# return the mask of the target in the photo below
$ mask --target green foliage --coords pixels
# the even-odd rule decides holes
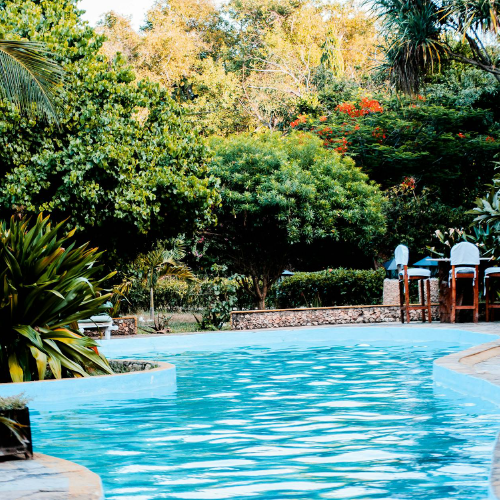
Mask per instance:
[[[438,67],[441,55],[445,52],[445,46],[442,38],[441,13],[437,3],[430,0],[415,0],[411,2],[402,2],[398,0],[376,0],[371,7],[377,12],[386,39],[385,54],[385,60],[380,69],[388,74],[391,82],[397,89],[409,94],[416,92],[420,89],[424,75]]]
[[[211,279],[203,280],[200,284],[198,295],[198,303],[202,310],[202,317],[200,321],[196,318],[202,330],[220,330],[226,322],[230,321],[230,315],[231,311],[237,308],[238,300],[238,280],[234,277],[228,278],[217,275]]]
[[[383,209],[387,220],[387,225],[390,229],[385,236],[377,241],[377,246],[379,253],[387,258],[391,257],[396,246],[402,243],[411,248],[413,257],[424,254],[428,246],[432,244],[433,235],[437,231],[443,231],[451,227],[459,227],[464,224],[463,208],[452,208],[444,204],[434,195],[430,189],[425,188],[418,192],[413,178],[406,178],[401,184],[386,191],[387,201]]]
[[[274,285],[272,294],[275,298],[277,307],[282,308],[315,307],[342,306],[347,305],[365,305],[378,304],[382,303],[383,283],[385,275],[385,269],[371,270],[357,270],[337,268],[311,273],[296,273],[292,276],[286,278]]]
[[[493,179],[493,183],[488,186],[489,190],[484,197],[476,199],[476,207],[467,213],[475,216],[473,223],[474,235],[469,239],[474,239],[479,243],[478,246],[483,249],[484,253],[494,256],[496,258],[500,258],[500,174],[496,174]]]
[[[66,71],[67,78],[64,90],[56,100],[62,115],[59,127],[23,116],[8,102],[0,102],[0,166],[2,173],[0,203],[6,213],[14,206],[25,212],[49,211],[60,217],[70,216],[78,228],[84,229],[86,237],[115,252],[133,254],[151,247],[151,242],[183,231],[190,232],[212,221],[211,206],[218,201],[214,180],[208,176],[206,162],[207,150],[190,126],[186,124],[180,108],[169,96],[169,92],[148,81],[136,82],[134,74],[120,56],[109,62],[98,52],[105,40],[79,19],[80,14],[72,0],[28,1],[5,1],[0,12],[0,32],[8,32],[14,37],[29,37],[32,41],[43,42]]]
[[[285,137],[268,133],[259,135],[245,134],[211,142],[215,150],[212,173],[221,179],[221,191],[222,203],[217,212],[218,224],[216,231],[209,234],[216,251],[227,259],[233,272],[251,278],[251,284],[243,283],[260,308],[264,307],[265,294],[285,268],[295,245],[322,239],[353,242],[370,252],[374,236],[384,233],[384,219],[382,213],[383,198],[377,187],[355,166],[353,161],[323,148],[320,141],[309,134],[295,133]]]
[[[500,25],[500,11],[495,2],[488,0],[473,1],[451,0],[438,1],[430,0],[414,0],[410,2],[403,2],[399,0],[376,0],[371,6],[378,14],[382,31],[385,37],[385,59],[382,69],[389,73],[392,82],[398,90],[411,94],[418,92],[426,75],[440,69],[442,61],[453,60],[478,68],[491,74],[500,82],[500,72],[497,67],[498,46],[495,42],[488,44],[488,38],[495,39]]]
[[[155,290],[155,306],[157,310],[170,312],[180,310],[185,310],[190,308],[191,301],[189,297],[190,284],[185,281],[181,281],[175,278],[166,277],[159,280]],[[150,307],[150,290],[145,286],[143,281],[134,280],[131,288],[127,295],[127,302],[122,302],[121,311],[125,313],[129,312],[134,313],[140,310],[148,310]]]
[[[96,278],[102,271],[102,267],[96,263],[101,254],[86,245],[78,246],[72,240],[75,229],[62,236],[64,222],[52,227],[48,219],[40,215],[34,224],[30,224],[29,220],[12,218],[9,223],[4,222],[0,228],[0,282],[2,286],[0,294],[0,321],[2,325],[0,348],[0,382],[17,382],[44,379],[48,367],[55,378],[66,376],[84,377],[92,373],[112,373],[106,360],[98,351],[94,341],[77,333],[77,321],[99,313],[101,307],[111,296],[103,293],[102,284],[115,273],[102,278]]]
[[[184,243],[182,240],[175,240],[171,244],[169,249],[165,244],[157,243],[157,247],[145,254],[139,255],[132,267],[133,271],[138,279],[144,280],[144,286],[150,290],[150,311],[151,319],[154,319],[154,295],[160,278],[167,277],[174,278],[180,281],[190,281],[196,279],[187,265],[181,262],[186,254]]]

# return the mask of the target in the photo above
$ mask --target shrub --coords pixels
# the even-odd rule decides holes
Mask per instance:
[[[18,219],[13,216],[9,223],[3,222],[0,226],[0,281],[2,285],[0,293],[0,382],[20,382],[45,378],[47,367],[55,378],[66,376],[83,377],[93,373],[112,373],[107,360],[97,352],[97,343],[77,332],[77,321],[99,313],[111,294],[102,294],[102,283],[113,274],[99,279],[95,277],[102,272],[102,267],[96,264],[100,254],[85,245],[78,247],[71,240],[75,230],[64,232],[62,222],[52,228],[48,220],[40,215],[32,226],[27,218]]]
[[[23,392],[22,394],[17,395],[4,397],[0,397],[0,410],[20,410],[25,408],[28,406],[29,398],[25,397]]]
[[[385,269],[373,270],[352,270],[340,268],[336,269],[330,269],[318,272],[304,273],[298,273],[285,279],[273,287],[273,294],[278,308],[312,307],[352,305],[367,305],[378,304],[382,303],[383,285],[385,274]]]
[[[155,290],[155,306],[157,310],[170,312],[189,309],[190,301],[190,289],[193,285],[175,278],[167,277],[159,280]],[[120,313],[134,313],[140,310],[148,310],[150,306],[150,292],[146,286],[140,280],[134,280],[131,288],[126,295],[126,299],[121,302]]]
[[[218,330],[222,328],[224,324],[230,320],[230,313],[237,306],[238,300],[238,281],[233,277],[228,278],[217,276],[213,278],[204,280],[199,283],[198,304],[203,312],[201,321],[197,320],[202,330]]]

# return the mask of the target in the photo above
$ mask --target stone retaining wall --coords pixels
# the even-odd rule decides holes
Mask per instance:
[[[114,360],[110,359],[109,362],[112,369],[115,373],[126,373],[140,371],[151,370],[159,367],[158,363],[153,362],[144,360]]]
[[[133,335],[137,334],[137,316],[126,316],[124,317],[114,318],[113,321],[116,326],[118,326],[118,330],[112,332],[112,336],[115,335]]]
[[[235,330],[243,330],[284,327],[311,326],[334,324],[381,323],[400,322],[400,312],[399,305],[375,305],[371,306],[345,306],[318,308],[288,309],[278,310],[248,311],[232,311],[231,316],[231,328]],[[421,311],[411,311],[411,317],[412,321],[421,320]],[[439,320],[438,305],[432,305],[433,320]]]

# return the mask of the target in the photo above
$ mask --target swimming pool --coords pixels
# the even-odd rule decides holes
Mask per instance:
[[[486,499],[492,447],[500,422],[500,410],[432,385],[432,360],[465,347],[453,341],[420,343],[373,340],[361,342],[327,342],[266,345],[201,347],[197,350],[171,349],[171,355],[142,352],[138,357],[164,359],[177,366],[177,392],[143,396],[137,393],[129,399],[111,401],[99,396],[76,407],[34,411],[33,418],[36,451],[76,461],[101,475],[107,500],[144,500],[165,498],[196,499],[254,498],[259,499],[388,499]]]

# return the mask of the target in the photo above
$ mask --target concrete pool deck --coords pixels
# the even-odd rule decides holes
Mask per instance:
[[[293,332],[288,336],[293,340],[299,337],[298,332],[306,332],[310,330],[339,329],[339,337],[348,338],[346,330],[370,328],[374,329],[389,330],[387,338],[398,339],[390,330],[404,328],[409,333],[400,338],[405,341],[411,340],[411,332],[415,330],[416,340],[419,328],[443,333],[434,340],[447,339],[456,336],[457,341],[472,343],[477,341],[478,345],[436,360],[434,372],[438,383],[444,383],[453,389],[470,394],[472,390],[479,396],[489,400],[500,406],[500,323],[467,323],[449,324],[416,322],[409,324],[383,324],[327,325],[295,328],[287,327],[266,330],[276,332]],[[44,500],[100,500],[104,498],[99,476],[76,464],[45,455],[35,454],[35,461],[20,461],[0,462],[0,499],[5,500],[19,500],[23,499]],[[129,346],[132,353],[138,346],[145,349],[158,348],[168,349],[167,345],[179,349],[188,349],[201,341],[202,349],[214,344],[226,345],[223,338],[234,334],[234,338],[242,335],[243,342],[254,334],[255,338],[260,338],[266,332],[262,330],[239,331],[197,332],[177,334],[135,336],[131,338],[112,339],[100,342],[103,352],[110,357],[109,353],[122,351],[124,356],[123,348]],[[490,500],[500,500],[500,444],[497,439],[493,459],[490,483]],[[423,341],[432,340],[433,335],[426,335]],[[468,333],[480,334],[476,336],[465,335]],[[235,346],[248,344],[236,342]],[[282,335],[281,339],[286,340],[287,335]]]

